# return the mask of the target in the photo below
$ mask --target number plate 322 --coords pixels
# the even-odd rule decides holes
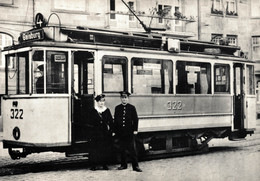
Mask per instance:
[[[11,114],[10,118],[13,119],[23,119],[23,109],[12,109],[10,110]]]
[[[167,101],[167,109],[170,110],[182,110],[183,106],[183,103],[180,101]]]

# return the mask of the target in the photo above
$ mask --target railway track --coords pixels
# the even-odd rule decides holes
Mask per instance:
[[[4,166],[0,167],[0,176],[12,175],[29,173],[34,172],[57,171],[56,170],[72,169],[87,168],[89,167],[89,162],[87,157],[69,157],[71,158],[57,159],[59,160],[49,161],[44,161],[36,162],[30,161],[32,162],[24,162],[5,164]]]
[[[90,168],[88,157],[80,156],[70,157],[66,157],[62,154],[58,153],[59,154],[53,153],[44,153],[23,159],[17,160],[12,160],[8,157],[3,159],[8,160],[4,163],[1,158],[0,171],[0,176],[15,175],[20,174],[41,172],[54,171],[68,170],[81,169],[89,169]],[[211,147],[209,147],[208,154],[212,154],[218,152],[232,152],[242,150],[252,150],[252,146],[255,151],[260,151],[259,145],[259,141],[260,135],[258,134],[244,141],[235,141],[231,142],[227,140],[223,140]],[[194,152],[182,152],[166,154],[153,155],[140,159],[140,161],[159,159],[174,157],[178,157],[190,155],[195,155],[205,153],[205,150]]]

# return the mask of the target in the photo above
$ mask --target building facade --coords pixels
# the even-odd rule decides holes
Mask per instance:
[[[179,37],[207,41],[213,41],[217,43],[226,43],[241,47],[241,55],[253,60],[257,63],[255,72],[255,80],[257,88],[258,97],[260,98],[260,69],[260,0],[124,0],[126,1],[118,0],[79,0],[75,1],[63,0],[0,0],[0,47],[16,44],[19,36],[21,32],[29,30],[44,23],[50,25],[62,26],[75,28],[77,26],[127,31],[145,31],[145,27],[164,29],[164,34],[170,34]],[[4,84],[4,69],[5,63],[1,54],[0,59],[0,95],[4,93],[5,89]],[[41,13],[44,17],[44,21],[39,21],[35,19],[37,13]],[[134,11],[140,21],[130,12]]]

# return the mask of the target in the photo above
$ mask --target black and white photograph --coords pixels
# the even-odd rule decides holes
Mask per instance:
[[[0,0],[0,180],[13,181],[72,181],[233,181],[260,181],[260,0]]]

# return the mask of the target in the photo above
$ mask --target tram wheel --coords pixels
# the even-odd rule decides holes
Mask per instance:
[[[9,156],[10,154],[11,159],[16,160],[16,159],[20,159],[20,152],[19,151],[15,151],[11,149],[13,148],[9,148],[8,150]]]

